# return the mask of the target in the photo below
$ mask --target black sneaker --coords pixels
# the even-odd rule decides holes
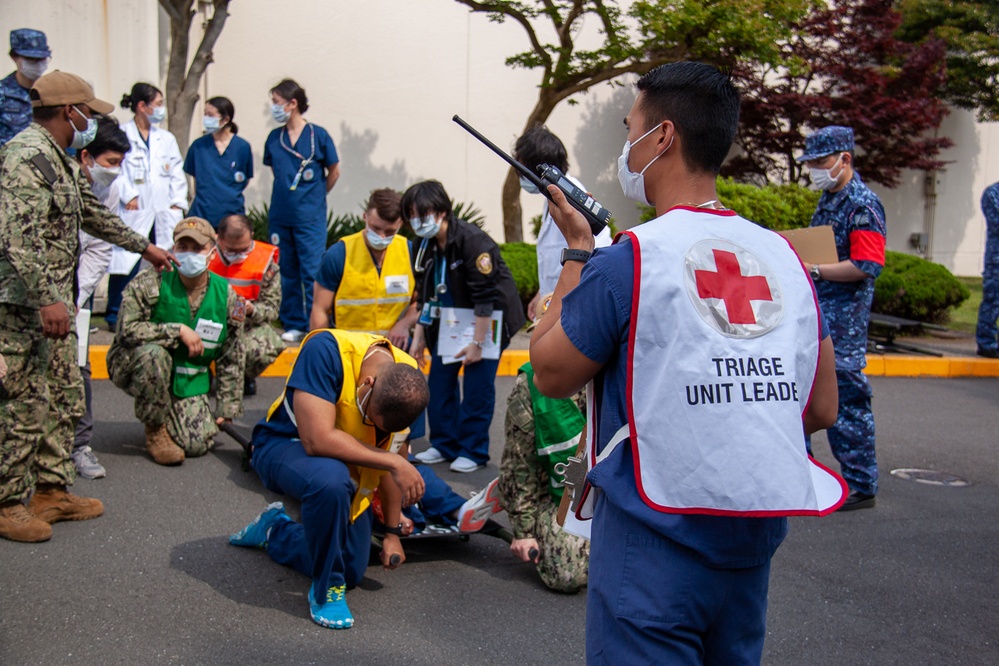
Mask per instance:
[[[837,511],[850,511],[859,509],[872,508],[875,506],[875,496],[862,493],[858,491],[850,491],[845,502]]]
[[[999,358],[999,350],[982,348],[983,347],[977,347],[977,355],[987,358],[995,359]]]
[[[244,383],[244,396],[253,396],[257,394],[257,387],[255,379],[253,380],[246,380]]]

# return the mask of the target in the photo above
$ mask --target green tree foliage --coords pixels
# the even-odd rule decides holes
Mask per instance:
[[[526,311],[527,305],[538,291],[539,287],[537,262],[536,245],[522,242],[500,244],[500,250],[503,260],[510,269],[518,289],[518,293]]]
[[[955,106],[976,112],[980,121],[999,121],[999,1],[991,0],[902,0],[897,4],[903,20],[897,34],[901,40],[911,43],[922,43],[929,39],[938,38],[943,40],[947,47],[946,64],[948,68],[942,96]]]
[[[872,310],[879,313],[926,322],[946,322],[949,309],[961,303],[970,296],[969,290],[943,266],[912,255],[887,250],[885,267],[875,282],[875,292]]]
[[[679,60],[695,59],[729,68],[744,60],[777,64],[782,55],[775,45],[787,41],[793,26],[807,11],[812,0],[642,0],[633,2],[625,13],[614,3],[601,0],[573,0],[495,1],[455,0],[477,13],[485,13],[494,22],[512,21],[523,28],[529,49],[506,59],[508,66],[540,70],[538,98],[521,131],[544,123],[559,103],[602,82],[613,82],[624,74],[643,74],[658,65]],[[504,183],[502,198],[506,241],[522,241],[522,211],[519,199],[519,177],[511,168]],[[582,38],[587,23],[598,25],[599,41],[594,45],[587,30]]]

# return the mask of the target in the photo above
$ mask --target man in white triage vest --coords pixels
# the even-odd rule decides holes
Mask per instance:
[[[764,641],[770,560],[787,533],[788,515],[823,515],[836,509],[845,498],[845,483],[806,455],[805,434],[828,426],[836,418],[837,398],[833,349],[805,269],[784,239],[718,204],[714,180],[737,132],[739,95],[728,76],[703,63],[683,62],[660,66],[639,79],[637,98],[626,119],[627,140],[619,162],[619,177],[626,197],[656,207],[657,219],[620,235],[614,245],[596,250],[589,226],[554,187],[551,213],[569,245],[555,294],[531,341],[531,359],[538,389],[551,397],[568,397],[588,383],[587,484],[575,512],[577,520],[592,517],[586,641],[588,663],[759,664]]]

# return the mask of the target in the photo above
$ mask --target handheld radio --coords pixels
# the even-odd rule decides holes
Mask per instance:
[[[538,166],[539,174],[535,174],[525,166],[507,154],[458,116],[454,115],[453,120],[503,159],[528,180],[534,184],[550,201],[552,197],[547,190],[547,185],[554,185],[562,191],[571,205],[580,211],[589,224],[593,234],[597,235],[607,226],[607,222],[612,216],[610,211],[605,208],[584,190],[576,186],[555,166],[544,164]]]

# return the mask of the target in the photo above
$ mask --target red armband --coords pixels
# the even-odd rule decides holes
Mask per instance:
[[[886,238],[879,233],[872,231],[858,230],[849,233],[850,251],[850,259],[854,261],[871,261],[883,266],[885,262],[885,254]]]

